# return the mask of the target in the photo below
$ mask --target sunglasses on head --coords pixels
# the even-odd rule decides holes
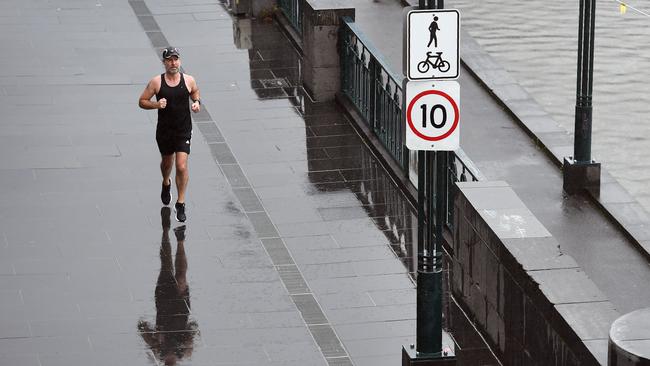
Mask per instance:
[[[165,48],[163,51],[162,55],[165,59],[174,55],[178,57],[179,55],[179,50],[175,47],[173,48]]]

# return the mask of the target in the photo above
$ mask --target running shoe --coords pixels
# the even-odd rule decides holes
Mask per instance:
[[[186,220],[185,207],[185,203],[182,203],[176,202],[175,207],[176,216],[175,217],[178,222],[185,222]]]
[[[163,182],[162,186],[161,195],[161,200],[164,205],[168,205],[171,201],[172,198],[171,193],[171,182],[169,185],[165,185]]]

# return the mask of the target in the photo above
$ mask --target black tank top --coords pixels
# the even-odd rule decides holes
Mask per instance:
[[[165,80],[165,74],[161,74],[161,86],[159,91],[156,95],[157,100],[164,98],[168,101],[165,109],[158,109],[158,120],[156,134],[158,136],[177,136],[185,138],[191,138],[192,125],[191,121],[189,97],[190,95],[185,82],[182,72],[180,75],[180,81],[178,85],[174,87],[170,87]]]

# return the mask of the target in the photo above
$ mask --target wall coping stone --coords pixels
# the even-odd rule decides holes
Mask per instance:
[[[474,227],[479,236],[490,236],[482,238],[490,247],[507,270],[519,284],[538,309],[542,311],[547,320],[570,347],[579,355],[583,352],[587,352],[602,365],[607,365],[606,351],[610,325],[620,315],[605,296],[581,269],[572,257],[562,253],[557,242],[527,208],[511,187],[505,181],[456,182],[460,197],[468,203],[462,207],[471,215],[476,214],[484,227]],[[495,237],[500,244],[494,244]]]

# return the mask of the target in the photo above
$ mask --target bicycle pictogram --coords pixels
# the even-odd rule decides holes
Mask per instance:
[[[428,72],[431,67],[434,70],[438,69],[441,73],[447,72],[450,68],[450,62],[443,60],[441,56],[443,52],[437,52],[434,57],[433,52],[429,51],[426,55],[426,60],[422,61],[417,64],[417,69],[420,73],[424,74]]]

